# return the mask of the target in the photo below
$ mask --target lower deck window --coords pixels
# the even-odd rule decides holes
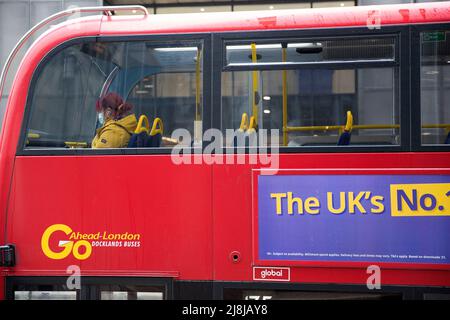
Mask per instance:
[[[100,299],[103,300],[163,300],[163,293],[161,292],[133,292],[111,291],[103,291],[102,290]]]
[[[98,298],[101,300],[164,300],[164,288],[160,287],[128,286],[110,285],[108,286],[102,286],[98,287],[100,295]]]
[[[14,300],[77,300],[77,291],[14,291]]]
[[[227,300],[386,300],[384,299],[394,300],[402,298],[401,294],[391,293],[384,293],[350,292],[312,291],[264,290],[246,289],[224,289],[224,299]]]
[[[6,278],[6,298],[10,300],[164,300],[172,297],[171,286],[172,279],[166,278],[114,278],[92,277],[82,277],[80,282],[81,286],[79,289],[72,289],[67,286],[67,277],[23,277]]]

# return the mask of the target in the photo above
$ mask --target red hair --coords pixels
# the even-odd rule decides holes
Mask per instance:
[[[96,102],[96,108],[97,112],[101,112],[109,108],[111,108],[113,112],[115,119],[119,119],[134,107],[131,104],[124,102],[122,98],[118,94],[113,92],[110,92]]]

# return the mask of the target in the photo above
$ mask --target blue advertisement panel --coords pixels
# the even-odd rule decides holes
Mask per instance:
[[[450,176],[446,175],[279,175],[271,176],[259,175],[258,180],[258,260],[312,261],[373,262],[386,262],[444,264],[450,264]]]

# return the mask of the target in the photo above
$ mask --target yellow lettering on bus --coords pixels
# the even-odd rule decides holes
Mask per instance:
[[[92,247],[91,243],[85,240],[71,241],[60,241],[59,246],[63,248],[63,250],[56,252],[51,249],[49,245],[50,238],[54,232],[60,231],[65,233],[71,240],[84,239],[89,238],[89,234],[84,234],[72,232],[72,230],[69,226],[62,224],[55,224],[48,227],[44,232],[41,239],[41,247],[43,252],[48,258],[57,260],[64,259],[72,253],[76,259],[80,260],[84,260],[88,258],[92,252]],[[84,246],[84,250],[80,249]]]
[[[46,256],[52,259],[58,260],[66,258],[70,253],[72,249],[73,245],[73,241],[69,241],[59,246],[64,248],[61,252],[54,252],[49,246],[49,241],[51,236],[54,232],[61,231],[68,235],[73,231],[69,226],[62,224],[55,224],[48,227],[44,232],[41,239],[41,246],[42,250]]]
[[[271,193],[270,196],[273,200],[274,197],[276,200],[276,213],[279,215],[283,214],[282,213],[282,198],[284,198],[286,197],[286,193]]]

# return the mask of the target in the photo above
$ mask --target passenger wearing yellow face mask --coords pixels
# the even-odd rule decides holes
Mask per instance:
[[[92,142],[92,148],[122,148],[127,147],[130,138],[137,126],[137,120],[135,114],[131,112],[132,105],[124,102],[122,98],[117,94],[113,92],[110,92],[102,98],[97,101],[96,106],[97,112],[101,112],[105,121],[101,128],[97,129],[96,134]]]

